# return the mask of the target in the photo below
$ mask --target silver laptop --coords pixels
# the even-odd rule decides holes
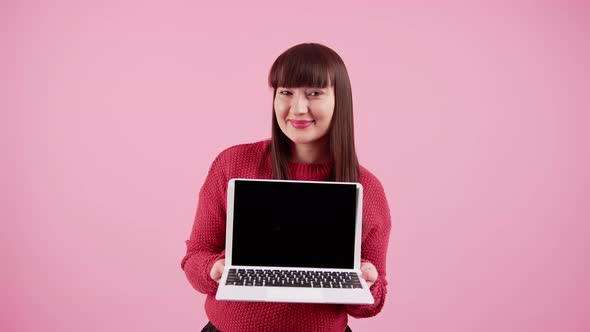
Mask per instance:
[[[283,302],[361,304],[371,304],[375,302],[360,271],[362,215],[362,186],[358,183],[231,179],[228,184],[227,199],[226,254],[225,267],[216,296],[216,300]]]

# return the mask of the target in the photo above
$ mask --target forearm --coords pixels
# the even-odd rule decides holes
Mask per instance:
[[[370,305],[347,305],[346,310],[352,316],[358,318],[371,317],[377,315],[383,308],[387,293],[387,287],[388,283],[386,270],[387,256],[387,251],[391,226],[391,220],[388,203],[381,185],[379,184],[370,187],[374,190],[367,192],[366,209],[363,210],[363,226],[367,225],[363,230],[363,238],[361,250],[361,266],[365,263],[372,263],[371,267],[363,273],[372,280],[376,281],[371,285],[370,290],[374,299],[374,303]],[[377,273],[376,280],[372,275],[375,269]]]
[[[387,292],[387,282],[384,276],[379,276],[375,283],[371,286],[370,290],[375,302],[370,305],[345,305],[346,310],[348,314],[356,318],[362,318],[371,317],[377,315],[382,309],[384,305]]]
[[[225,258],[225,250],[220,253],[212,251],[202,250],[195,251],[189,252],[182,261],[181,266],[187,278],[194,289],[204,294],[215,295],[217,289],[218,283],[210,278],[210,272],[214,263],[220,259]],[[188,246],[191,241],[187,241]]]

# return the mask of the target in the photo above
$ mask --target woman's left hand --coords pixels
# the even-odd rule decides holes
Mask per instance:
[[[366,281],[368,286],[371,287],[377,279],[378,278],[378,274],[377,270],[373,264],[369,262],[363,262],[362,261],[360,271],[361,269],[362,276]]]

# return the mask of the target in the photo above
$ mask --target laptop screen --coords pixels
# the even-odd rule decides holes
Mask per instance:
[[[259,266],[329,268],[353,269],[354,265],[354,250],[357,189],[356,184],[276,182],[235,180],[232,265]]]

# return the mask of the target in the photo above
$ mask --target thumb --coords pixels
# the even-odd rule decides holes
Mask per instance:
[[[223,274],[225,263],[225,259],[222,259],[218,261],[216,267],[216,271],[220,277],[222,273]]]
[[[371,287],[378,277],[378,273],[375,268],[373,264],[369,263],[366,263],[361,267],[362,277],[367,283],[369,287]]]
[[[211,272],[211,278],[216,281],[218,282],[221,277],[222,273],[223,274],[225,262],[225,259],[221,259],[214,263],[214,265]]]

